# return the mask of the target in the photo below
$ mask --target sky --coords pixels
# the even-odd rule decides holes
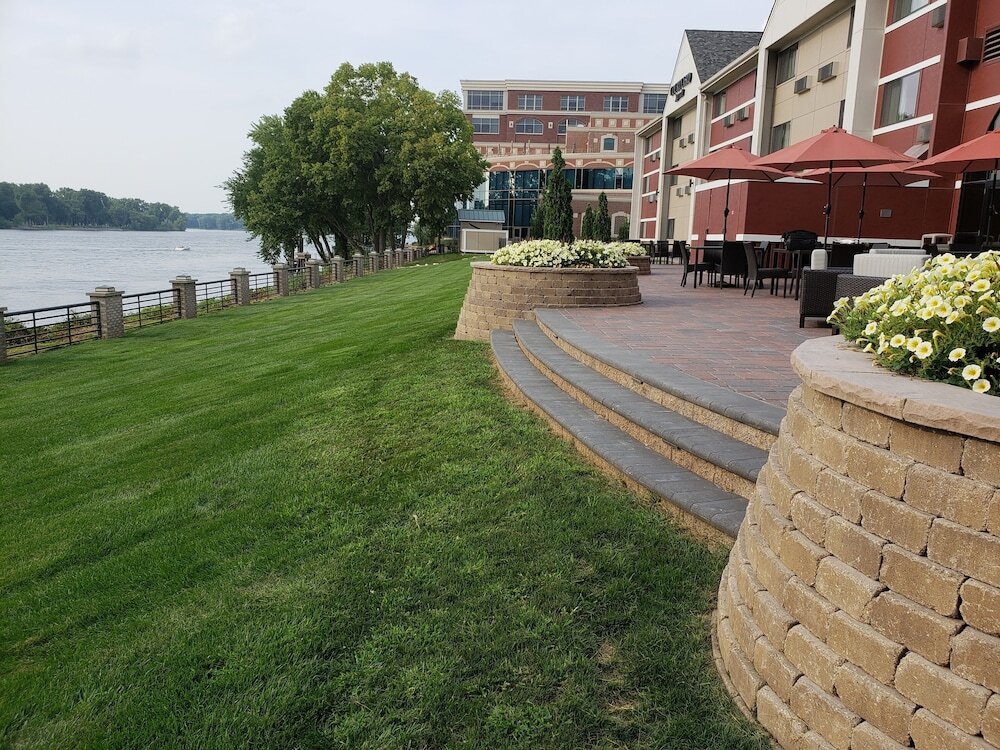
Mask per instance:
[[[221,184],[239,168],[251,125],[262,116],[279,113],[306,89],[321,90],[339,65],[390,60],[398,70],[411,73],[427,90],[459,90],[461,79],[537,79],[669,82],[683,28],[762,30],[772,0],[637,0],[625,3],[590,0],[566,2],[508,0],[497,5],[439,0],[328,0],[236,1],[0,0],[0,181],[46,183],[51,187],[91,188],[115,197],[133,197],[172,204],[187,212],[228,212]]]

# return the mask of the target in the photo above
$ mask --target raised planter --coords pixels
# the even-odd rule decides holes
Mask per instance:
[[[627,258],[629,265],[638,268],[638,275],[651,275],[651,258],[647,255],[637,255],[635,256],[629,256]]]
[[[641,302],[636,267],[606,269],[584,268],[538,268],[514,266],[497,266],[487,262],[472,263],[473,273],[460,315],[455,335],[456,339],[488,341],[490,332],[495,329],[512,330],[513,319],[530,318],[532,309],[543,307],[594,307],[634,305]]]
[[[874,367],[870,358],[834,337],[807,341],[794,352],[791,360],[803,383],[789,398],[787,416],[761,476],[720,585],[716,625],[719,665],[736,699],[786,748],[981,748],[1000,747],[1000,508],[1000,398],[978,395],[963,388],[902,377]]]

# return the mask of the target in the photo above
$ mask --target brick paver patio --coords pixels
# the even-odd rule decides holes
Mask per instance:
[[[690,375],[724,386],[743,394],[784,407],[788,397],[799,381],[790,364],[790,353],[806,339],[831,335],[830,328],[817,327],[817,321],[808,321],[805,329],[798,328],[798,302],[791,297],[770,296],[767,285],[752,299],[740,289],[702,286],[695,290],[691,276],[685,289],[680,287],[681,267],[677,265],[653,265],[653,276],[639,277],[644,304],[635,307],[565,309],[560,311],[578,325],[625,348],[645,352],[652,360],[671,365]]]

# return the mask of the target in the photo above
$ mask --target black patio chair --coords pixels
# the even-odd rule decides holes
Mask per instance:
[[[797,300],[798,298],[802,268],[808,264],[808,257],[818,244],[818,234],[809,230],[798,229],[789,231],[784,234],[785,247],[792,258],[793,270],[792,286]]]
[[[742,242],[747,266],[746,279],[744,283],[744,297],[752,282],[751,298],[753,298],[757,287],[763,280],[767,279],[771,281],[771,294],[776,294],[777,280],[784,279],[783,297],[787,297],[788,281],[791,276],[791,270],[787,268],[774,268],[760,267],[756,251],[752,242]]]
[[[687,278],[689,274],[694,273],[694,288],[697,288],[699,281],[699,274],[703,277],[705,271],[709,271],[709,282],[711,283],[713,272],[714,274],[715,264],[710,262],[692,262],[690,249],[685,241],[676,241],[676,246],[679,248],[684,268],[681,282],[681,286],[685,287],[687,283]]]

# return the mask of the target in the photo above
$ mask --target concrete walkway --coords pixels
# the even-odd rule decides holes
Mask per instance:
[[[690,375],[766,402],[785,408],[789,394],[800,383],[790,364],[790,353],[804,340],[832,334],[830,329],[818,327],[816,321],[808,321],[805,329],[798,328],[798,302],[791,297],[771,296],[766,286],[752,299],[740,289],[701,286],[695,291],[691,275],[685,288],[680,287],[681,267],[677,265],[653,265],[653,276],[639,277],[644,304],[635,307],[562,309],[559,313],[583,328],[624,348],[645,353],[651,361],[670,365]]]

